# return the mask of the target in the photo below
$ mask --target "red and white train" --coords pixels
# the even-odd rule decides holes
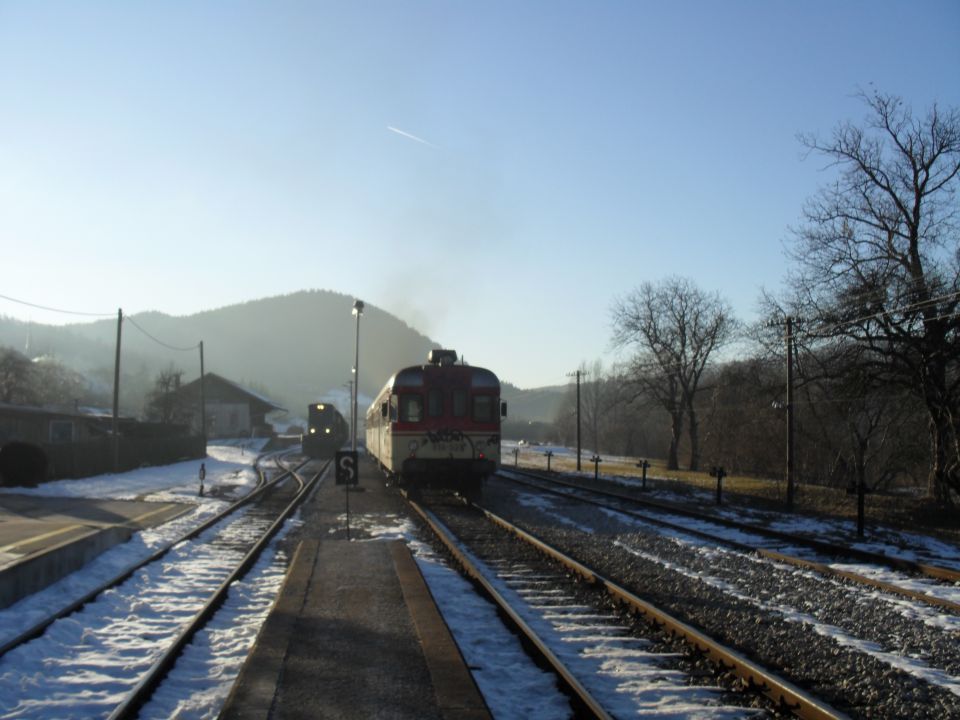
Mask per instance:
[[[484,479],[496,470],[500,462],[500,419],[506,416],[506,403],[500,402],[500,383],[496,375],[488,369],[456,364],[457,354],[451,350],[432,350],[428,356],[428,364],[404,368],[391,377],[372,404],[366,415],[366,449],[387,474],[397,479],[401,485],[409,488],[432,487],[450,488],[468,497],[479,497]]]

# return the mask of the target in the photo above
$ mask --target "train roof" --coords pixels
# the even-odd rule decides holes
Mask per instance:
[[[387,382],[378,395],[379,398],[385,391],[395,388],[419,388],[425,386],[425,379],[432,375],[437,373],[446,375],[453,372],[454,376],[468,377],[471,388],[482,388],[499,389],[500,385],[498,377],[491,371],[485,368],[467,365],[455,365],[457,355],[455,351],[435,349],[430,352],[427,364],[407,367],[396,372]]]
[[[452,370],[459,375],[469,377],[471,388],[488,388],[497,389],[501,386],[498,377],[491,371],[485,368],[472,366],[447,366],[442,368],[432,365],[423,365],[421,366],[413,366],[401,369],[388,380],[384,388],[411,387],[409,388],[424,387],[425,379],[435,372],[448,372]]]

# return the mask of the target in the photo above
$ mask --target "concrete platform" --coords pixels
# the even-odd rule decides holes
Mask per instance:
[[[403,541],[367,541],[363,526],[402,513],[402,503],[365,461],[361,463],[361,491],[349,493],[353,528],[349,541],[343,528],[344,490],[330,483],[322,487],[303,512],[304,526],[281,594],[265,624],[220,717],[236,720],[271,718],[334,718],[340,720],[368,718],[480,720],[491,716],[413,558]]]
[[[38,496],[30,495],[0,494],[0,607],[5,607],[28,595],[39,591],[68,574],[81,568],[100,553],[129,539],[134,532],[161,524],[191,510],[193,505],[178,503],[163,503]]]

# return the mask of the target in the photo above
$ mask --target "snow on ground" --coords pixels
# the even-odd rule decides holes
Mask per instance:
[[[817,633],[834,639],[839,645],[852,647],[916,677],[960,695],[960,679],[927,664],[920,659],[907,657],[884,651],[875,644],[855,637],[835,626],[823,622],[812,615],[783,604],[772,603],[756,598],[727,581],[668,562],[635,546],[618,541],[614,543],[627,552],[725,592],[766,612],[777,614],[787,621],[808,624]],[[593,533],[593,528],[565,516],[561,506],[552,499],[530,493],[518,493],[518,502],[551,517],[553,521],[575,528],[584,533]],[[949,632],[959,631],[956,616],[945,615],[920,603],[895,598],[891,601],[898,605],[905,614],[923,617],[925,622]],[[627,527],[645,527],[643,521],[615,511],[604,511],[605,515],[615,518]],[[671,533],[676,541],[696,546],[703,544],[696,539]]]
[[[244,578],[232,585],[227,599],[212,620],[191,641],[169,675],[138,714],[141,719],[188,718],[211,720],[217,718],[269,612],[273,606],[285,578],[287,559],[277,548],[278,543],[301,522],[299,509],[271,542],[252,569]]]
[[[192,503],[195,510],[160,527],[136,533],[130,541],[105,552],[79,572],[70,575],[41,592],[0,611],[0,643],[11,638],[19,632],[171,542],[253,488],[258,477],[251,466],[260,448],[250,440],[209,446],[205,461],[207,495],[197,497],[200,460],[84,479],[49,482],[33,489],[4,488],[0,491],[49,496],[137,499]],[[504,628],[491,604],[474,594],[472,587],[425,546],[414,539],[412,526],[401,518],[354,518],[377,538],[404,538],[411,546],[420,567],[470,666],[479,668],[474,675],[495,715],[501,717],[553,718],[566,715],[569,704],[555,686],[552,676],[531,665],[515,637]],[[283,573],[272,553],[258,564],[257,576],[239,585],[229,602],[241,607],[251,606],[254,619],[241,641],[213,625],[192,643],[201,650],[175,682],[193,686],[191,698],[185,701],[162,692],[148,710],[151,716],[214,717],[255,636],[259,623],[268,610]],[[960,548],[912,533],[896,544],[876,541],[869,548],[900,557],[939,558],[960,564]],[[850,537],[849,524],[781,515],[770,521],[780,529],[817,535]],[[905,669],[956,691],[953,678],[930,678],[920,665]],[[817,630],[835,636],[839,642],[857,642],[824,625]],[[769,608],[802,622],[812,621],[786,608]],[[664,500],[679,498],[668,491],[653,490],[649,496]],[[575,451],[541,445],[537,450],[572,455]],[[511,444],[504,443],[503,456],[507,470],[511,464]],[[551,502],[531,497],[529,501],[548,511]],[[0,677],[0,695],[10,690]],[[236,615],[222,621],[235,628]],[[735,516],[739,514],[734,508],[724,508],[722,512]],[[40,692],[32,702],[44,703]]]
[[[960,696],[960,679],[927,664],[922,660],[882,650],[876,643],[856,638],[840,628],[821,621],[813,615],[784,604],[767,602],[740,590],[737,586],[719,578],[708,576],[671,563],[666,563],[641,549],[619,542],[614,543],[634,556],[661,564],[671,570],[715,588],[763,611],[779,615],[788,622],[800,623],[811,627],[816,633],[833,639],[838,645],[851,647],[862,653],[870,655],[883,662],[935,685],[940,686]]]
[[[783,546],[744,531],[682,516],[659,512],[657,518],[689,529],[702,531],[734,542],[761,547],[775,547],[781,552],[821,562],[840,571],[848,571],[954,603],[960,604],[960,583],[952,585],[927,578],[917,577],[885,567],[860,563],[833,562],[826,560],[807,548]],[[937,539],[913,533],[902,533],[903,542],[895,544],[877,541],[870,546],[870,550],[893,557],[912,559],[922,556],[924,561],[947,567],[960,567],[960,548]],[[830,519],[796,517],[782,523],[793,528],[792,532],[822,540],[832,537],[842,543],[844,538],[838,537],[838,522]],[[951,630],[960,629],[954,616],[932,611],[925,605],[903,600],[894,595],[881,594],[885,601],[900,605],[904,614],[929,615],[926,623]],[[625,519],[631,524],[658,534],[664,534],[690,545],[699,546],[703,544],[702,540],[675,530],[666,530],[661,527],[615,511],[602,510],[610,518]],[[553,506],[551,499],[535,494],[523,494],[524,502],[533,507]],[[746,522],[756,521],[755,512],[748,510],[747,517],[739,516],[736,509],[728,508],[725,517]],[[663,494],[653,490],[647,495],[663,501]],[[897,534],[892,530],[888,532],[892,537]],[[505,470],[504,475],[510,477],[510,472]]]
[[[206,487],[217,495],[197,496],[199,460],[79,480],[51,482],[29,491],[35,495],[123,499],[136,498],[194,503],[194,511],[162,526],[136,533],[131,540],[103,553],[78,572],[0,612],[0,642],[13,638],[17,633],[85,594],[92,588],[166,546],[254,487],[257,475],[252,466],[259,448],[246,440],[227,445],[209,445],[206,460]],[[299,522],[296,515],[274,540],[247,577],[233,586],[220,615],[190,643],[181,662],[142,712],[142,717],[169,717],[216,718],[225,699],[274,600],[284,576],[286,562],[276,551],[277,541]],[[44,671],[33,677],[18,677],[17,672],[0,673],[0,706],[7,708],[3,717],[80,717],[77,704],[63,705],[66,698],[50,697]],[[19,647],[18,667],[39,667],[44,658],[30,651],[34,644]],[[119,701],[130,686],[119,678],[113,690],[91,666],[103,692]],[[151,627],[160,623],[149,607],[139,606],[138,617],[148,638]]]
[[[256,483],[257,475],[252,465],[260,448],[248,446],[254,442],[261,447],[265,441],[246,440],[247,445],[208,445],[208,458],[201,460],[190,460],[170,465],[149,467],[116,474],[112,473],[85,478],[57,480],[44,483],[32,488],[10,487],[0,488],[1,493],[54,497],[75,497],[122,500],[141,499],[172,502],[204,502],[197,498],[201,462],[206,466],[206,486],[208,490],[218,485],[251,487]]]
[[[4,488],[3,491],[54,497],[89,497],[107,499],[139,499],[190,503],[196,506],[193,511],[160,526],[135,533],[130,540],[105,551],[78,571],[0,611],[0,642],[6,642],[22,631],[72,603],[96,587],[165,547],[223,509],[228,503],[248,493],[256,484],[257,475],[252,465],[256,457],[250,450],[229,446],[209,445],[206,460],[192,460],[171,465],[139,469],[125,473],[103,475],[81,479],[52,481],[33,488]],[[206,495],[198,497],[198,472],[202,461],[206,466]]]
[[[375,541],[397,539],[407,542],[439,608],[447,623],[494,717],[521,717],[530,720],[552,720],[569,716],[569,702],[557,687],[553,676],[532,664],[517,638],[503,625],[494,606],[476,593],[472,585],[427,546],[415,538],[415,526],[409,519],[397,516],[387,517],[351,516],[351,524],[369,533]]]
[[[414,525],[407,518],[353,518],[376,539],[405,539],[494,717],[551,720],[569,715],[569,702],[558,689],[553,676],[532,663],[516,636],[504,626],[494,605],[474,592],[472,585],[427,546],[414,537]],[[564,633],[564,607],[554,606],[552,618],[536,608],[487,568],[484,573],[529,623],[535,624],[541,637],[550,637],[550,644],[561,653],[568,666],[602,691],[604,700],[614,704],[606,708],[616,717],[644,717],[653,720],[672,718],[740,718],[754,715],[753,710],[719,705],[713,690],[686,685],[683,676],[664,669],[658,656],[644,652],[641,640],[600,635],[574,639]],[[484,563],[472,558],[483,569]]]
[[[939,565],[960,570],[960,547],[942,540],[918,533],[905,532],[872,524],[868,526],[866,539],[858,539],[855,534],[855,521],[850,520],[821,518],[725,505],[712,510],[721,518],[760,525],[781,532],[811,537],[827,542],[845,543],[855,548],[915,562]],[[502,441],[501,452],[503,470],[507,475],[513,466],[513,449],[519,448],[525,461],[546,469],[546,452],[551,451],[557,457],[576,457],[576,450],[554,445],[520,446],[515,441]],[[648,480],[658,481],[659,487],[648,486],[645,497],[655,501],[685,505],[691,505],[691,494],[700,504],[711,505],[715,499],[715,490],[710,488],[693,488],[687,485],[683,494],[663,488],[665,480],[648,475]],[[599,477],[608,482],[637,488],[640,478],[607,474],[600,472]],[[578,475],[592,478],[594,473],[589,459],[594,451],[583,449],[582,454],[584,470]],[[635,463],[636,458],[604,456],[606,462]],[[564,473],[570,479],[576,479],[578,473]],[[688,526],[691,520],[682,520]]]

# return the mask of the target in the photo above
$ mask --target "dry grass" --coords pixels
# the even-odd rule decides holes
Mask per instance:
[[[960,508],[941,508],[928,498],[905,494],[867,494],[865,502],[866,525],[881,524],[897,529],[929,534],[960,545]],[[723,481],[724,504],[775,510],[785,508],[786,486],[784,481],[742,476],[726,476]],[[856,496],[847,494],[844,490],[811,485],[800,484],[795,488],[794,503],[797,514],[848,519],[855,525],[857,510]],[[664,461],[649,460],[648,479],[656,479],[657,487],[683,493],[696,489],[707,492],[711,499],[716,489],[716,480],[707,473],[676,470],[667,471]],[[641,470],[636,464],[613,460],[603,460],[600,464],[600,474],[641,477]],[[544,470],[547,461],[541,450],[520,450],[518,466]],[[576,471],[576,458],[553,456],[550,469],[568,472]],[[595,468],[588,455],[583,455],[581,465],[583,472],[592,473]],[[513,454],[506,454],[502,461],[505,467],[513,466]]]

